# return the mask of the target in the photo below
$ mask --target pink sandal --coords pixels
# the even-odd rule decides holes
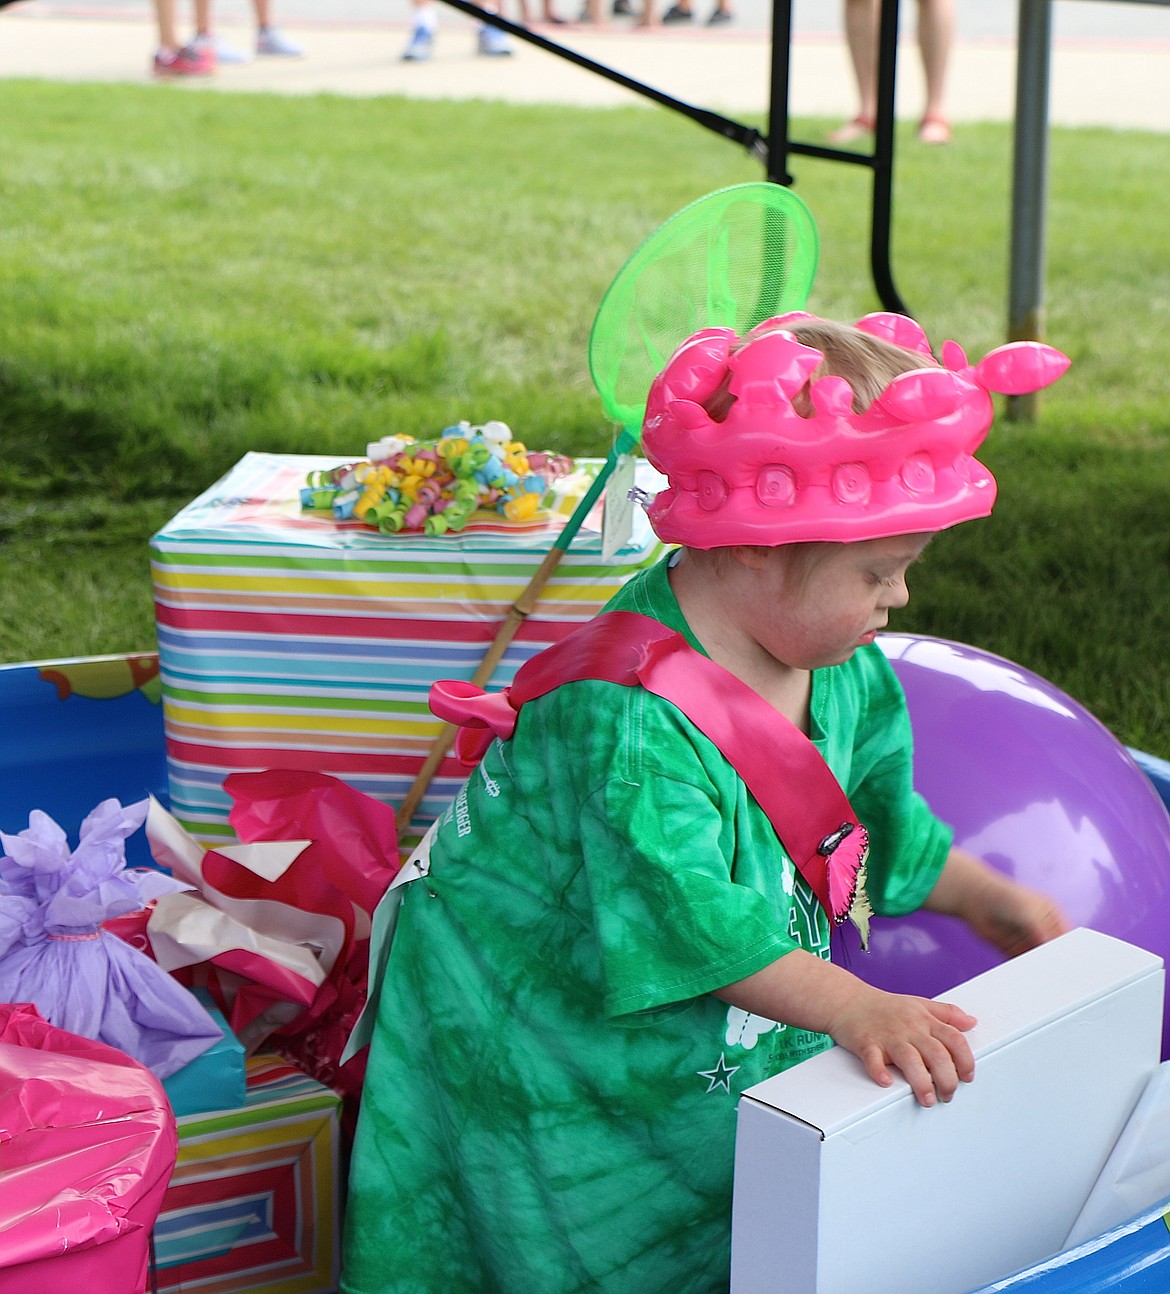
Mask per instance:
[[[863,115],[858,115],[831,133],[828,137],[830,143],[834,145],[852,143],[873,133],[876,121]]]
[[[945,118],[929,116],[923,118],[919,125],[917,134],[920,142],[931,145],[942,145],[949,144],[952,139],[951,125]]]

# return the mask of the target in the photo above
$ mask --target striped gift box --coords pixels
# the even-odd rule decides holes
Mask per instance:
[[[178,1118],[179,1146],[177,1165],[163,1200],[153,1237],[159,1294],[243,1294],[325,1294],[336,1289],[340,1263],[340,1097],[274,1055],[262,1053],[248,1059],[246,1103],[237,1109]]]
[[[172,813],[208,847],[233,839],[223,778],[236,770],[307,769],[328,773],[396,807],[402,802],[440,726],[427,707],[427,690],[437,678],[470,678],[506,614],[550,548],[566,517],[553,514],[530,526],[511,526],[480,515],[464,532],[432,539],[418,534],[385,536],[357,523],[341,523],[300,509],[299,492],[309,471],[338,465],[337,457],[251,454],[164,527],[151,542]],[[664,551],[637,508],[631,538],[605,561],[597,511],[582,528],[492,677],[491,688],[505,687],[523,662],[594,614],[631,575],[656,561]],[[452,799],[466,774],[452,757],[443,763],[412,824],[399,824],[404,841],[418,836]],[[638,465],[638,484],[657,489],[657,475],[644,463]]]

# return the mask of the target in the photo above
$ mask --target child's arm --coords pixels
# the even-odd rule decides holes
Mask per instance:
[[[747,978],[716,991],[716,996],[743,1010],[796,1027],[824,1033],[858,1057],[876,1083],[888,1087],[893,1080],[890,1065],[899,1069],[923,1106],[950,1100],[961,1081],[972,1081],[975,1061],[963,1033],[977,1022],[956,1006],[918,997],[888,993],[868,985],[849,972],[802,950],[794,950]]]
[[[743,1010],[797,1027],[827,1034],[861,1060],[872,1079],[884,1087],[892,1082],[891,1066],[899,1069],[922,1105],[951,1100],[960,1082],[974,1078],[974,1057],[964,1035],[977,1021],[958,1007],[920,997],[888,993],[872,987],[841,968],[802,950],[794,950],[747,978],[716,991],[716,996]],[[1018,884],[970,854],[953,848],[924,907],[964,919],[976,933],[1012,957],[1068,931],[1069,925],[1059,907],[1046,896]]]
[[[1018,884],[969,853],[952,847],[940,876],[924,906],[929,910],[960,917],[981,937],[1011,958],[1069,931],[1069,924],[1057,904],[1045,895]]]

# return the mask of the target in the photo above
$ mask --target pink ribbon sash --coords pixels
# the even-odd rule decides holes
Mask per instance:
[[[684,636],[651,618],[633,612],[615,611],[602,614],[522,665],[510,687],[493,695],[457,679],[437,682],[430,689],[430,707],[438,717],[461,728],[455,751],[466,767],[475,766],[495,737],[510,739],[521,706],[566,683],[590,679],[643,688],[671,703],[722,752],[748,787],[831,920],[839,924],[848,913],[867,838],[841,786],[810,739],[743,682],[709,658],[691,648]],[[844,876],[830,876],[829,860],[850,836],[849,846],[833,862],[843,864]],[[845,862],[857,855],[856,866]]]

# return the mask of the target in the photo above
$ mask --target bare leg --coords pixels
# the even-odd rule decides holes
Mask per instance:
[[[858,109],[855,117],[830,135],[830,142],[837,144],[851,142],[871,132],[876,118],[876,70],[878,15],[878,0],[844,0],[843,27],[858,93]]]
[[[153,61],[153,69],[156,76],[205,76],[215,71],[216,59],[210,36],[211,0],[195,0],[194,9],[197,36],[204,37],[202,43],[186,45],[179,38],[176,0],[155,0],[155,11],[159,35],[159,47]]]
[[[917,36],[923,63],[926,99],[923,115],[925,121],[946,122],[944,102],[946,70],[955,32],[955,14],[953,0],[919,0]]]
[[[878,7],[877,0],[844,0],[844,29],[858,91],[858,117],[872,123],[876,114],[876,70]]]
[[[258,30],[265,30],[271,26],[271,7],[270,0],[254,0],[254,9],[256,24]]]
[[[174,53],[180,46],[177,34],[175,6],[175,0],[155,0],[155,11],[158,30],[158,42],[160,50],[167,53]]]

